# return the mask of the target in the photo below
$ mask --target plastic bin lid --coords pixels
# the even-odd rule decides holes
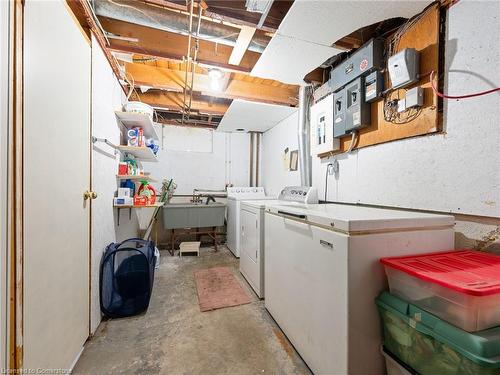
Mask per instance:
[[[496,368],[500,368],[500,327],[493,328],[477,332],[471,333],[454,326],[427,312],[387,292],[383,292],[376,300],[377,305],[391,312],[418,331],[433,338],[438,341],[447,345],[472,361],[485,367]]]
[[[478,251],[470,250],[461,250],[410,256],[387,258],[383,258],[379,261],[384,265],[401,271],[426,281],[438,284],[456,291],[466,294],[478,296],[485,296],[500,293],[500,256]]]

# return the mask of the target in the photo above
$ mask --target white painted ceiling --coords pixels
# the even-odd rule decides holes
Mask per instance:
[[[253,69],[251,75],[262,78],[278,80],[285,83],[294,84],[302,84],[304,76],[312,70],[319,66],[330,57],[337,54],[341,51],[331,47],[332,44],[347,35],[361,28],[389,18],[400,17],[409,18],[423,10],[431,2],[427,0],[411,1],[361,1],[353,0],[349,1],[333,0],[295,0],[276,33]]]
[[[230,105],[217,129],[218,131],[231,132],[237,131],[237,129],[243,129],[247,131],[265,132],[295,112],[298,108],[280,105],[252,102],[239,99],[235,99]]]

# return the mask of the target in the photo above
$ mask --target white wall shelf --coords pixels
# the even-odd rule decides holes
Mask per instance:
[[[148,115],[134,112],[129,112],[115,111],[115,113],[122,126],[127,129],[127,130],[137,126],[143,128],[145,138],[152,138],[157,141],[161,140],[160,139],[154,127],[154,124],[152,120]]]
[[[132,209],[136,209],[155,208],[162,207],[164,204],[164,202],[155,202],[155,204],[141,205],[119,205],[113,204],[113,207],[117,209],[118,213],[117,218],[117,226],[121,225],[120,224],[120,210],[123,209],[128,209],[129,211],[129,220],[131,220],[132,214]]]
[[[131,155],[132,156],[137,160],[147,162],[158,162],[157,158],[151,149],[152,148],[146,147],[141,147],[129,146],[119,145],[121,146],[117,146],[117,147],[122,153]]]
[[[165,204],[162,202],[156,202],[155,204],[151,205],[152,204],[144,205],[114,205],[115,208],[152,208],[161,207]]]
[[[156,182],[158,181],[148,175],[116,175],[117,179],[121,180],[125,180],[129,179],[132,180],[136,180],[140,181],[141,180],[145,180],[151,182]]]

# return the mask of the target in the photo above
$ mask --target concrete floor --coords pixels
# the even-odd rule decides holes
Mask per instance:
[[[212,248],[202,248],[200,257],[172,257],[162,250],[161,259],[162,263],[156,274],[153,294],[149,309],[144,315],[130,318],[103,321],[94,336],[87,344],[80,359],[74,369],[74,374],[164,374],[173,375],[182,374],[227,375],[266,374],[312,374],[305,365],[264,307],[264,302],[259,300],[238,271],[239,262],[224,246],[216,254]],[[194,270],[224,265],[231,269],[253,300],[250,304],[200,313],[193,274]]]

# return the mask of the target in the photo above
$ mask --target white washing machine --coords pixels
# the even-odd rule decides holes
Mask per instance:
[[[229,187],[227,190],[227,246],[234,255],[238,258],[240,257],[240,203],[245,200],[268,199],[276,199],[273,197],[267,197],[263,187]]]
[[[385,375],[384,360],[379,351],[382,340],[378,312],[374,301],[380,292],[388,288],[383,268],[379,262],[379,258],[454,249],[454,216],[439,215],[337,204],[324,204],[307,207],[296,207],[289,205],[269,205],[265,211],[265,306],[315,375]]]
[[[264,298],[264,212],[266,207],[277,204],[287,204],[295,206],[305,206],[318,203],[317,189],[309,187],[285,187],[280,193],[278,199],[270,200],[250,200],[241,202],[240,215],[240,271],[251,286],[259,298]]]

